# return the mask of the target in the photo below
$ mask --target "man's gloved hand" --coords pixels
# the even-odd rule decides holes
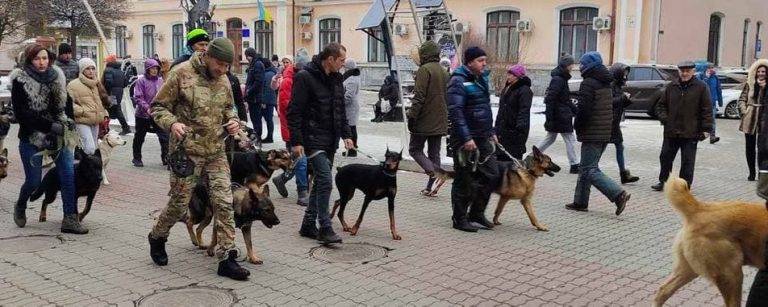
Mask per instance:
[[[58,122],[55,122],[51,124],[51,132],[55,134],[55,135],[62,136],[64,133],[64,126],[63,124]]]

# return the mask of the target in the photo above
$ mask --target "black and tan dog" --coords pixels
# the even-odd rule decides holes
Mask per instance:
[[[102,162],[100,150],[98,148],[93,155],[85,154],[79,147],[75,151],[75,160],[78,161],[74,166],[75,192],[76,201],[81,197],[86,197],[86,204],[82,212],[78,213],[78,218],[81,222],[89,212],[96,194],[100,187],[102,180]],[[47,217],[46,212],[47,206],[55,200],[57,195],[61,188],[58,173],[58,167],[54,165],[44,176],[39,187],[30,195],[30,201],[35,201],[45,194],[40,211],[39,222],[45,222]]]
[[[369,204],[373,200],[388,199],[388,209],[391,235],[394,240],[400,240],[401,236],[397,233],[394,214],[395,199],[397,191],[396,175],[399,168],[399,164],[402,159],[402,152],[392,152],[387,149],[385,156],[385,161],[378,165],[373,165],[351,164],[339,168],[335,178],[335,182],[341,198],[335,202],[331,216],[335,215],[337,208],[339,209],[338,217],[342,225],[345,232],[349,232],[353,236],[357,234],[365,212]],[[361,190],[365,195],[364,201],[358,218],[354,226],[350,228],[344,219],[344,212],[347,204],[353,197],[356,189]]]
[[[549,156],[543,153],[535,146],[532,149],[532,154],[526,157],[524,161],[510,162],[498,162],[499,174],[502,175],[494,192],[499,195],[499,200],[494,214],[493,221],[494,225],[501,225],[499,218],[505,206],[510,200],[519,199],[531,223],[537,230],[544,231],[548,231],[547,227],[539,222],[535,214],[533,207],[532,200],[534,193],[536,180],[546,174],[551,177],[555,175],[553,174],[560,171],[560,167],[553,162]],[[455,173],[446,171],[441,171],[437,173],[439,179],[443,181],[453,177]]]
[[[227,151],[234,152],[241,152],[256,151],[260,145],[259,142],[260,141],[258,135],[253,129],[249,127],[243,122],[241,125],[241,130],[236,134],[230,137],[222,133],[223,137],[225,137],[225,147]]]
[[[280,223],[274,211],[274,206],[269,197],[269,187],[265,185],[261,186],[251,183],[246,187],[235,184],[232,186],[235,227],[240,229],[246,245],[247,259],[250,263],[257,264],[264,262],[253,252],[251,228],[254,221],[260,220],[268,229]],[[203,177],[195,187],[189,205],[189,210],[179,221],[185,223],[192,243],[202,249],[207,249],[208,256],[213,256],[217,242],[216,233],[214,230],[210,245],[203,244],[202,234],[205,228],[210,224],[214,217],[214,207],[210,200],[207,184],[207,180]],[[197,229],[193,231],[193,225],[198,225]]]
[[[7,169],[9,165],[8,155],[8,151],[7,148],[6,148],[2,150],[2,153],[0,153],[0,181],[5,178],[7,177]]]
[[[230,165],[231,181],[242,185],[248,183],[253,182],[260,186],[266,184],[271,177],[275,170],[280,169],[287,170],[292,166],[293,162],[291,155],[287,150],[280,150],[258,151],[236,152],[231,152],[227,153]]]

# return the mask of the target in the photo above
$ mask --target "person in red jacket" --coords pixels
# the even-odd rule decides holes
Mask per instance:
[[[291,149],[290,134],[287,119],[288,107],[291,100],[291,94],[293,86],[293,77],[295,73],[295,68],[291,56],[284,56],[281,61],[283,69],[282,73],[275,76],[272,81],[271,86],[273,89],[278,90],[278,113],[282,138],[286,143],[286,148]],[[297,204],[301,206],[306,206],[309,200],[307,170],[307,162],[306,157],[302,156],[298,160],[292,172],[286,172],[281,175],[277,176],[272,180],[281,196],[286,198],[289,194],[285,185],[295,174],[296,180],[298,197]]]

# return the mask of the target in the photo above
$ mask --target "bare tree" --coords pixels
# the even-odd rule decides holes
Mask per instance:
[[[93,36],[97,34],[96,27],[85,6],[81,0],[46,0],[44,1],[30,1],[35,3],[30,6],[35,9],[32,18],[38,18],[46,21],[48,26],[67,28],[70,43],[73,49],[76,50],[77,35],[86,35]],[[124,20],[129,12],[130,4],[128,0],[88,0],[92,10],[106,34],[109,30],[115,26],[117,21]]]
[[[187,20],[185,24],[187,30],[198,28],[204,29],[210,33],[214,32],[211,24],[211,20],[216,6],[210,7],[210,0],[180,0],[180,6],[187,14]]]
[[[13,39],[23,32],[26,26],[26,0],[2,0],[0,3],[0,44],[7,39]]]

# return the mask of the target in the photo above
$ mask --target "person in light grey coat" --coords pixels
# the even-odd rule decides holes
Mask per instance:
[[[356,66],[356,62],[351,58],[347,58],[344,65],[346,70],[343,75],[344,79],[343,83],[345,91],[345,104],[346,116],[348,124],[352,133],[352,138],[355,148],[357,148],[357,135],[356,126],[358,121],[360,105],[359,104],[359,93],[361,85],[360,75],[360,71]],[[348,156],[353,157],[357,155],[356,149],[351,149],[347,154]]]

